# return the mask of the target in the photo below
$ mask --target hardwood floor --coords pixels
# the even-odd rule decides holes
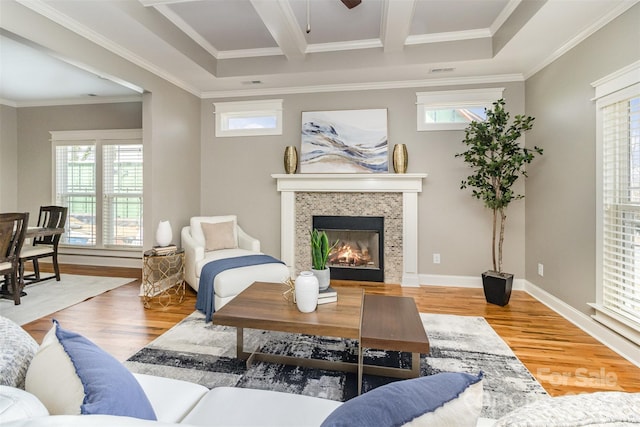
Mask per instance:
[[[424,286],[417,288],[404,288],[396,285],[344,282],[331,282],[335,285],[362,286],[369,293],[413,297],[420,312],[426,312],[484,317],[549,393],[553,396],[598,391],[617,391],[640,392],[640,369],[618,355],[523,291],[514,291],[508,306],[500,307],[486,303],[481,289]],[[70,266],[65,264],[61,268],[64,273],[138,278],[133,282],[25,325],[25,329],[39,342],[51,326],[51,319],[56,318],[66,328],[82,334],[122,361],[153,340],[194,311],[196,295],[188,285],[186,297],[182,304],[164,309],[144,309],[139,295],[140,269]],[[28,296],[22,302],[28,305]]]

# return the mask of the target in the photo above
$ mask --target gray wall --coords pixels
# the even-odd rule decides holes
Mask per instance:
[[[100,47],[17,3],[2,1],[3,25],[4,29],[34,42],[64,58],[83,64],[89,68],[131,83],[144,89],[142,119],[145,164],[144,239],[146,248],[154,244],[155,229],[160,219],[171,221],[174,231],[174,241],[179,242],[178,229],[187,222],[190,216],[200,211],[200,99],[192,94]]]
[[[37,221],[40,206],[54,202],[52,191],[52,150],[49,131],[107,129],[142,129],[142,102],[137,102],[127,103],[37,107],[30,107],[18,108],[17,133],[18,131],[18,158],[19,170],[17,175],[18,203],[21,210],[30,212],[31,222]]]
[[[275,256],[280,256],[280,195],[276,190],[276,181],[269,176],[273,173],[283,173],[283,156],[285,145],[295,145],[300,151],[301,111],[380,108],[388,108],[388,132],[391,150],[394,143],[407,143],[409,155],[408,173],[428,173],[423,190],[419,197],[419,274],[459,275],[479,277],[480,273],[491,268],[491,214],[480,202],[472,198],[469,191],[459,189],[460,181],[470,173],[463,161],[453,156],[464,149],[462,131],[418,132],[416,128],[416,91],[473,88],[471,87],[414,88],[371,91],[284,95],[283,136],[216,138],[214,134],[213,102],[225,100],[202,100],[202,213],[207,215],[234,213],[238,215],[240,224],[250,233],[262,241],[263,251]],[[520,278],[524,277],[524,200],[515,203],[509,212],[504,265],[505,269]],[[505,87],[504,97],[512,114],[524,113],[524,83],[506,83],[492,86]],[[441,253],[441,265],[432,264],[433,252]]]
[[[640,5],[636,5],[624,14],[526,81],[526,113],[536,117],[536,125],[526,138],[527,145],[539,145],[545,149],[544,157],[530,168],[530,176],[526,184],[526,279],[579,310],[588,314],[587,302],[595,302],[596,208],[596,189],[595,160],[596,142],[594,90],[590,83],[640,59]],[[537,275],[537,263],[544,264],[544,278]]]
[[[0,105],[0,212],[15,212],[18,207],[17,189],[18,159],[17,117],[17,110],[11,106]]]

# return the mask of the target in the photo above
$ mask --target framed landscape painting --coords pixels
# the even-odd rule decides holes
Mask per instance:
[[[369,109],[367,110],[349,110],[306,112],[302,112],[301,150],[300,173],[388,173],[387,109]]]

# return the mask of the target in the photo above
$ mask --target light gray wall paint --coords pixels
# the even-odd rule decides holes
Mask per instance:
[[[52,191],[52,148],[49,131],[107,129],[140,129],[142,125],[142,106],[140,102],[128,103],[35,107],[28,107],[18,108],[18,118],[17,122],[18,136],[18,151],[19,167],[17,184],[18,194],[18,205],[22,211],[30,211],[31,222],[37,221],[40,206],[55,202]]]
[[[409,155],[408,172],[429,173],[419,198],[419,274],[479,276],[481,272],[491,268],[491,214],[480,202],[472,198],[469,191],[459,189],[461,180],[471,172],[455,154],[463,150],[464,131],[417,132],[416,127],[416,92],[422,91],[473,88],[469,87],[416,88],[354,92],[345,92],[287,95],[283,97],[283,136],[215,138],[214,132],[213,100],[202,100],[202,214],[237,214],[241,225],[250,234],[261,240],[264,252],[276,256],[280,256],[280,197],[271,173],[283,173],[283,156],[285,145],[295,145],[300,151],[301,113],[305,111],[380,108],[388,108],[388,133],[391,151],[394,143],[406,143]],[[518,201],[509,209],[504,264],[505,269],[520,278],[524,277],[524,201]],[[506,88],[504,95],[509,110],[515,115],[524,113],[524,83],[507,83],[503,85],[492,85]],[[441,253],[441,265],[432,264],[433,252]]]
[[[536,117],[536,126],[527,136],[526,144],[544,147],[545,155],[529,169],[530,177],[526,183],[526,279],[579,310],[589,314],[587,303],[595,301],[596,207],[596,185],[595,164],[596,134],[594,90],[591,86],[592,82],[640,59],[640,5],[636,5],[618,18],[526,81],[526,113]],[[544,264],[544,278],[537,275],[537,263]]]
[[[183,225],[188,223],[189,216],[200,210],[200,99],[188,92],[104,49],[15,2],[2,2],[2,24],[4,29],[34,42],[62,57],[83,65],[88,69],[126,81],[144,89],[142,123],[145,160],[144,246],[148,248],[154,243],[154,233],[160,219],[170,220],[174,230],[174,241],[179,242],[177,231]]]
[[[11,106],[0,105],[0,212],[14,212],[18,210],[17,187],[18,161],[17,114],[17,110]]]

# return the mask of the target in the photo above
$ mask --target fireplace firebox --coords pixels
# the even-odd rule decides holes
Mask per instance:
[[[384,217],[356,216],[312,216],[313,228],[326,232],[330,242],[338,241],[338,243],[329,254],[327,264],[331,271],[331,279],[384,282]]]

